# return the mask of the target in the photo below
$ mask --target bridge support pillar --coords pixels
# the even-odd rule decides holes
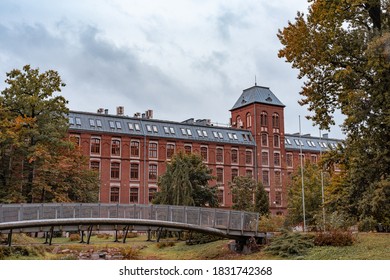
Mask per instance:
[[[12,228],[8,234],[8,246],[10,247],[12,244]]]

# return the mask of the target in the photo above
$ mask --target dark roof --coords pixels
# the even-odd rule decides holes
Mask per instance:
[[[214,142],[224,144],[256,146],[251,132],[247,130],[209,125],[206,125],[207,122],[194,122],[196,123],[167,121],[152,119],[123,116],[85,112],[69,111],[69,128],[71,132],[80,131],[87,131],[91,133],[102,133],[119,134],[138,136],[144,136],[162,138],[177,139],[191,141]]]
[[[296,151],[301,149],[302,146],[302,151],[324,152],[332,149],[336,149],[337,145],[344,145],[342,140],[338,139],[332,139],[327,137],[315,137],[308,134],[302,135],[300,136],[298,132],[294,134],[285,134],[285,148],[287,152],[290,150],[294,150]]]
[[[231,110],[232,110],[246,106],[250,104],[257,103],[259,103],[278,106],[285,107],[285,106],[272,92],[268,87],[264,87],[256,85],[252,87],[244,90],[240,97],[236,102]]]

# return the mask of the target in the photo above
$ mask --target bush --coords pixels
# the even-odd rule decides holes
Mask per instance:
[[[351,232],[345,231],[332,231],[328,232],[321,232],[317,233],[314,239],[314,244],[317,246],[350,246],[354,243],[355,239],[352,234]]]
[[[136,248],[129,246],[131,247],[125,247],[121,248],[121,254],[124,260],[138,260],[140,257],[140,250]]]
[[[77,241],[81,240],[80,234],[76,233],[72,233],[74,234],[70,234],[69,239],[71,241]]]
[[[265,252],[268,252],[274,255],[280,256],[286,258],[300,258],[305,255],[308,249],[314,247],[314,243],[313,240],[314,236],[310,234],[295,233],[283,231],[281,235],[276,236],[272,238],[269,245],[265,247]]]
[[[377,224],[376,220],[372,217],[367,217],[360,221],[359,220],[358,226],[358,230],[363,232],[367,232],[374,231]]]
[[[167,247],[171,247],[175,246],[175,242],[171,241],[167,241],[165,242],[160,242],[156,243],[156,247],[159,249],[165,248]]]
[[[261,216],[260,220],[259,221],[258,231],[263,232],[273,232],[282,231],[284,227],[285,221],[285,217],[283,216]]]

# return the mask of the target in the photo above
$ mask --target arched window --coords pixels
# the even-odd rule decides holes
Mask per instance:
[[[274,113],[272,117],[272,124],[273,128],[277,128],[281,127],[279,125],[279,114],[275,113]]]
[[[261,114],[260,119],[261,126],[266,127],[268,125],[267,120],[267,114],[264,110]]]
[[[246,126],[247,128],[251,127],[251,115],[252,114],[248,113],[246,115]]]
[[[240,128],[243,126],[243,123],[240,116],[237,116],[236,119],[236,125],[239,129]]]

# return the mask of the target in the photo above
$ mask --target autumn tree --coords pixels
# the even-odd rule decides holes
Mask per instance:
[[[304,84],[300,93],[303,97],[299,104],[306,105],[313,113],[309,118],[323,129],[327,129],[334,124],[333,113],[339,109],[345,117],[343,128],[347,136],[344,154],[346,173],[345,179],[346,193],[345,199],[341,202],[348,206],[349,215],[356,216],[360,219],[371,218],[382,221],[381,215],[375,215],[374,206],[365,199],[380,194],[385,196],[377,201],[388,201],[388,193],[390,162],[390,37],[390,4],[388,0],[345,0],[341,1],[311,0],[307,15],[299,12],[294,22],[289,22],[288,26],[278,32],[278,36],[283,46],[279,53],[279,57],[283,57],[299,71],[298,77],[304,79]],[[390,216],[389,211],[385,215]]]
[[[232,208],[234,209],[248,211],[258,212],[263,215],[269,215],[269,202],[268,195],[263,186],[261,182],[257,183],[252,177],[246,176],[236,176],[230,184],[230,188],[232,193],[233,200],[233,204]]]
[[[167,162],[167,167],[166,172],[159,177],[158,182],[159,189],[152,203],[159,204],[196,206],[204,206],[217,207],[218,205],[217,188],[209,186],[209,181],[213,179],[212,172],[203,162],[201,156],[194,154],[187,154],[180,152],[173,156],[170,162]]]
[[[40,74],[38,69],[34,69],[27,65],[21,70],[15,69],[8,73],[5,81],[8,86],[0,94],[0,112],[1,116],[0,129],[0,164],[1,168],[0,175],[0,202],[37,202],[81,200],[86,201],[87,191],[98,193],[98,181],[97,176],[89,171],[85,160],[77,150],[78,148],[67,138],[68,120],[68,113],[67,102],[64,97],[55,94],[65,85],[56,71],[50,70]],[[83,188],[88,181],[88,187],[80,193],[76,188]]]
[[[304,165],[303,174],[304,196],[305,206],[305,215],[306,225],[311,226],[317,226],[316,216],[321,216],[322,208],[322,185],[321,168],[316,164],[312,164],[308,162]],[[293,174],[288,193],[288,209],[287,220],[290,225],[295,225],[303,222],[304,219],[303,214],[303,204],[301,167],[299,167]],[[328,176],[324,176],[324,187],[326,188],[328,184]]]

